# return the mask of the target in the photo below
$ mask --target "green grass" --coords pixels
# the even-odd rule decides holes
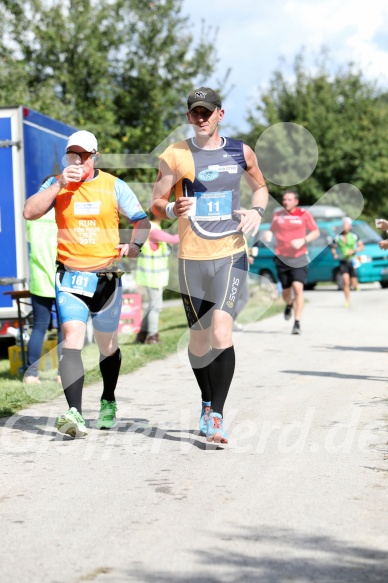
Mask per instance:
[[[159,331],[162,343],[154,345],[133,345],[134,335],[120,337],[120,346],[122,354],[122,362],[120,374],[128,374],[140,368],[149,362],[162,359],[175,352],[184,334],[187,345],[188,334],[185,315],[181,306],[164,308],[161,313]],[[24,385],[21,375],[11,377],[8,359],[1,359],[0,364],[0,417],[8,416],[33,403],[44,402],[56,397],[62,393],[62,388],[56,381],[56,371],[52,370],[40,374],[41,385]],[[273,300],[270,291],[255,286],[251,292],[251,299],[237,320],[243,324],[255,322],[273,315],[283,310],[283,302],[277,299]],[[101,379],[98,363],[100,353],[95,343],[83,347],[82,355],[85,371],[85,385],[93,383]]]

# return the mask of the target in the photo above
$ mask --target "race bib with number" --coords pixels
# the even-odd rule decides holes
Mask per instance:
[[[232,215],[232,191],[224,191],[222,192],[195,192],[194,194],[196,198],[196,206],[195,219],[198,221],[217,221],[230,219]]]
[[[90,297],[93,297],[97,287],[98,281],[98,276],[96,273],[84,272],[78,272],[80,271],[73,272],[69,271],[65,271],[63,275],[62,282],[58,286],[61,291],[66,291]]]

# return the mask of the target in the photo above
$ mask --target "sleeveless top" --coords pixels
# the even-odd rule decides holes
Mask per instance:
[[[243,142],[229,138],[222,138],[223,142],[220,148],[209,150],[197,147],[193,138],[170,145],[160,156],[167,164],[176,177],[175,197],[188,196],[195,198],[195,217],[180,217],[178,221],[179,245],[178,257],[186,259],[214,259],[226,257],[236,253],[243,252],[245,248],[244,237],[236,228],[240,222],[240,217],[232,212],[240,209],[240,183],[247,166],[243,151]]]

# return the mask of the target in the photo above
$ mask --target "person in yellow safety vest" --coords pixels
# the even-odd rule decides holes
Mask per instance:
[[[159,317],[162,306],[163,289],[168,285],[169,273],[168,257],[171,251],[169,245],[178,243],[179,239],[178,235],[172,235],[165,231],[161,227],[161,219],[149,212],[151,228],[149,239],[142,245],[142,251],[137,260],[137,266],[135,278],[136,284],[145,288],[148,296],[148,307],[142,319],[141,328],[136,337],[135,343],[140,344],[155,344],[159,343]]]

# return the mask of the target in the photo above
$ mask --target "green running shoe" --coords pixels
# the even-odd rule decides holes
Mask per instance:
[[[109,429],[114,427],[117,423],[115,414],[117,409],[117,405],[115,401],[101,400],[101,406],[99,416],[97,422],[97,427],[100,429]]]
[[[62,415],[58,416],[56,424],[58,431],[61,433],[69,435],[74,438],[77,437],[84,437],[88,435],[88,430],[87,432],[85,421],[81,415],[74,406],[71,409]]]

